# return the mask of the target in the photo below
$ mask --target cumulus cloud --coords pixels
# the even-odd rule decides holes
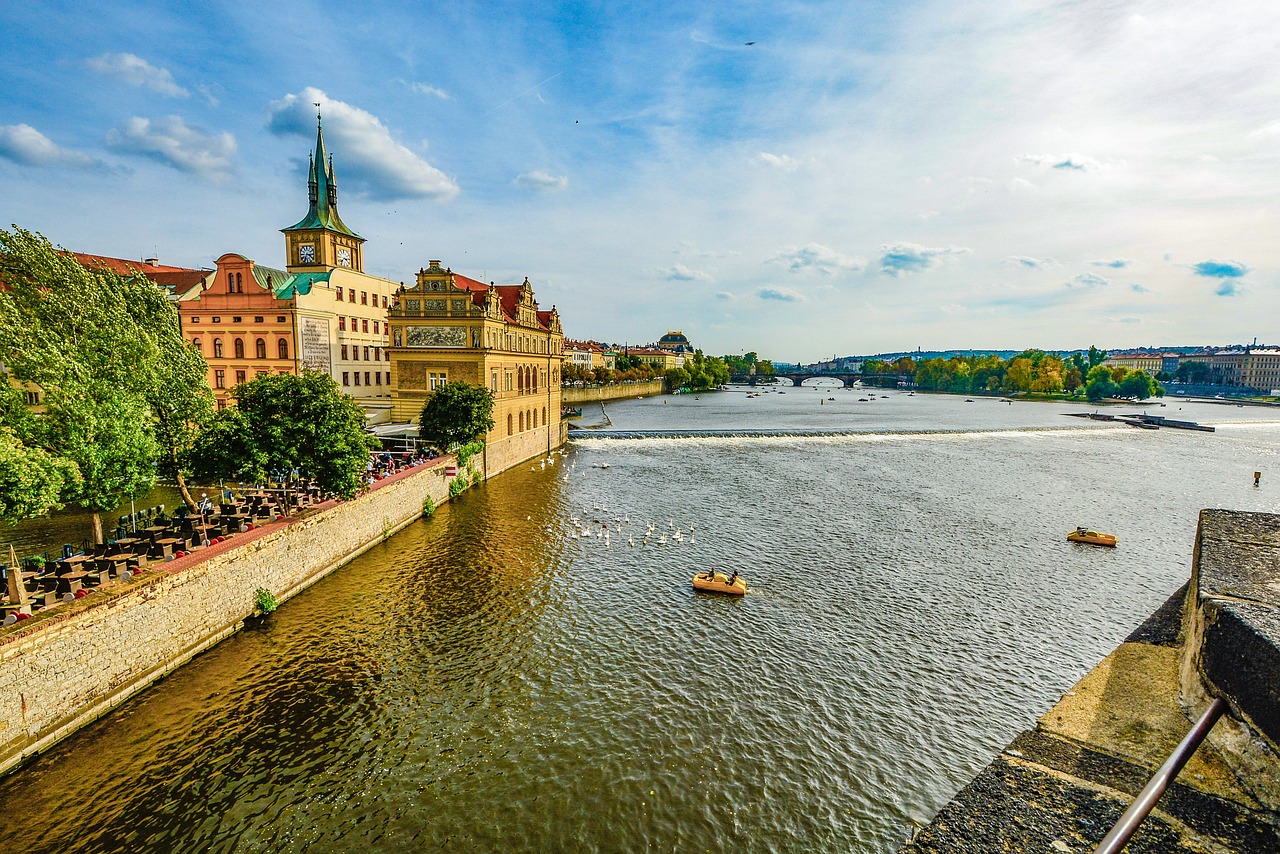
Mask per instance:
[[[1250,270],[1248,266],[1240,262],[1227,260],[1223,261],[1211,259],[1194,264],[1191,268],[1196,275],[1204,277],[1224,279],[1231,278],[1240,278],[1246,275]]]
[[[1214,291],[1217,295],[1225,297],[1233,297],[1241,294],[1242,290],[1239,286],[1237,282],[1227,279],[1223,279]]]
[[[726,291],[716,292],[715,297],[718,299],[724,301],[731,301],[736,299],[735,295]]]
[[[555,176],[543,170],[537,170],[517,176],[512,182],[515,186],[532,191],[557,191],[566,189],[569,183],[567,176]]]
[[[1129,285],[1130,290],[1136,293],[1146,293],[1150,292],[1150,288],[1146,287],[1146,286],[1139,283],[1134,283]]]
[[[314,137],[316,125],[316,102],[321,102],[326,140],[335,158],[335,167],[341,186],[355,188],[358,193],[377,199],[417,198],[450,199],[460,191],[457,184],[442,172],[393,138],[388,128],[376,117],[364,110],[331,98],[319,89],[309,87],[268,104],[267,130],[278,136]]]
[[[1037,166],[1045,166],[1056,170],[1069,171],[1097,171],[1101,166],[1100,162],[1093,158],[1078,154],[1071,154],[1059,155],[1024,153],[1015,158],[1017,162]]]
[[[789,289],[773,287],[761,287],[757,292],[757,296],[763,300],[790,302],[799,302],[804,301],[804,297],[800,294]]]
[[[181,171],[217,179],[226,177],[234,171],[236,141],[230,132],[210,134],[198,128],[189,127],[179,116],[169,116],[153,121],[139,117],[128,118],[122,125],[108,132],[104,141],[107,146],[122,153],[146,157]]]
[[[814,271],[824,274],[830,274],[842,271],[859,272],[865,269],[867,263],[865,259],[846,255],[818,243],[810,243],[802,247],[788,247],[770,260],[776,263],[783,263],[791,272]]]
[[[43,167],[89,168],[102,166],[101,162],[82,152],[59,146],[29,124],[0,126],[0,156],[21,165]]]
[[[765,152],[760,152],[755,156],[755,161],[787,172],[795,171],[800,165],[799,161],[787,155],[782,155]]]
[[[1105,278],[1092,273],[1083,273],[1066,283],[1068,288],[1091,288],[1107,286],[1111,283]]]
[[[697,270],[691,269],[682,264],[677,263],[673,266],[664,272],[664,276],[667,280],[676,281],[696,281],[709,282],[713,281],[713,277],[705,272]]]
[[[1001,263],[1026,269],[1045,269],[1054,266],[1055,262],[1050,258],[1041,259],[1028,256],[1009,256],[1003,259]]]
[[[190,92],[175,83],[172,75],[167,69],[154,66],[142,58],[130,53],[106,53],[86,60],[85,65],[91,70],[100,75],[117,78],[133,86],[145,88],[157,93],[172,97],[187,97]]]
[[[880,269],[882,273],[895,276],[924,271],[938,266],[947,257],[969,254],[972,250],[962,247],[930,247],[909,243],[901,243],[881,246]]]

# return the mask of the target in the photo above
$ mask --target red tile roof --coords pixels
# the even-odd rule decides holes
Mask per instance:
[[[171,288],[178,294],[184,293],[193,287],[202,284],[212,271],[156,264],[151,263],[76,252],[72,252],[73,257],[84,267],[109,271],[122,276],[141,275],[161,286]]]

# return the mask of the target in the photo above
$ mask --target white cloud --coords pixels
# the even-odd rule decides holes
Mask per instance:
[[[866,260],[859,257],[849,256],[817,243],[810,243],[802,247],[787,247],[769,261],[785,264],[791,272],[814,271],[824,274],[830,274],[841,271],[860,272],[866,268]]]
[[[29,124],[0,126],[0,156],[19,164],[28,166],[82,168],[101,167],[101,162],[82,152],[59,146]]]
[[[1009,193],[1022,193],[1034,191],[1038,189],[1037,185],[1025,179],[1019,177],[1015,177],[1009,182],[1008,187]]]
[[[415,198],[452,199],[459,191],[457,184],[442,172],[393,138],[389,129],[376,117],[364,110],[331,98],[318,88],[309,87],[269,104],[267,127],[274,135],[313,137],[316,126],[316,103],[321,103],[326,141],[335,158],[335,170],[342,186],[355,188],[358,193],[377,199]]]
[[[882,254],[880,260],[881,272],[888,275],[897,276],[924,271],[938,266],[945,258],[972,253],[970,249],[962,247],[931,247],[910,243],[901,243],[881,246]]]
[[[1028,256],[1009,256],[1001,260],[1003,264],[1020,267],[1027,269],[1046,269],[1055,265],[1054,259],[1048,258],[1041,259]]]
[[[780,155],[762,151],[757,154],[755,158],[756,162],[771,166],[782,171],[791,172],[796,170],[800,165],[799,161],[787,155]]]
[[[100,75],[117,78],[133,86],[146,88],[156,93],[172,97],[187,97],[190,92],[175,83],[172,75],[167,69],[153,66],[144,59],[131,53],[105,53],[98,56],[85,60],[85,65],[91,70]]]
[[[437,87],[424,83],[415,81],[406,83],[409,90],[415,94],[421,94],[430,95],[440,99],[447,100],[451,98],[450,94],[446,91]]]
[[[1133,262],[1129,259],[1101,259],[1099,260],[1092,260],[1088,262],[1091,266],[1111,268],[1112,269],[1123,269]]]
[[[567,176],[555,176],[543,170],[536,170],[518,176],[513,180],[513,184],[523,189],[537,191],[557,191],[566,189],[569,183]]]
[[[1098,171],[1102,164],[1094,158],[1079,154],[1065,154],[1061,155],[1024,153],[1015,158],[1016,162],[1039,166],[1043,166],[1062,171]]]
[[[716,298],[723,301],[732,301],[736,299],[735,295],[726,291],[722,291],[715,294]]]
[[[757,296],[763,300],[790,302],[800,302],[804,301],[804,297],[800,294],[790,289],[773,287],[760,287],[757,292]]]
[[[120,152],[149,158],[182,171],[217,179],[228,177],[235,168],[236,141],[231,133],[209,134],[197,128],[189,127],[179,116],[169,116],[153,121],[138,116],[128,119],[118,127],[108,132],[104,140],[107,146]]]
[[[709,282],[714,281],[713,277],[707,273],[702,271],[691,269],[682,264],[677,263],[663,273],[664,277],[668,280],[675,281],[696,281]]]
[[[1084,273],[1078,275],[1066,283],[1068,288],[1090,288],[1106,286],[1110,284],[1109,280],[1092,273]]]

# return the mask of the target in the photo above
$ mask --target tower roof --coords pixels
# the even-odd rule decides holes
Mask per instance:
[[[296,224],[281,230],[285,232],[316,229],[326,229],[358,239],[364,240],[342,222],[337,209],[337,186],[333,169],[332,156],[328,154],[325,146],[321,119],[318,114],[316,148],[310,158],[308,183],[309,209],[306,216]]]

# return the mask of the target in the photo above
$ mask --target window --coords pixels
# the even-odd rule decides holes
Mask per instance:
[[[342,386],[349,386],[349,372],[342,372]]]
[[[346,318],[342,316],[338,316],[338,327],[339,331],[346,331]]]
[[[388,386],[392,385],[391,384],[391,376],[388,370],[385,374],[385,381]]]
[[[26,391],[26,399],[27,405],[32,406],[39,405],[40,401],[40,393],[37,391]]]
[[[276,321],[278,323],[284,323],[288,320],[286,316],[277,316]]]
[[[543,407],[542,412],[542,419],[544,426],[547,422],[547,411],[546,407]]]
[[[512,435],[513,431],[513,416],[509,413],[507,416],[507,430],[508,436]]]
[[[382,385],[382,376],[381,372],[374,372],[374,377],[376,385]]]
[[[344,344],[340,348],[340,357],[343,361],[348,359],[348,345]]]
[[[246,382],[247,376],[245,370],[236,370],[236,380],[237,384],[241,384]]]
[[[245,351],[243,339],[239,338],[235,338],[233,344],[234,358],[239,359],[243,359],[245,355]]]
[[[360,360],[360,349],[358,345],[351,345],[351,356],[352,360]]]
[[[362,319],[362,331],[368,334],[369,330],[369,323],[368,319]]]
[[[287,360],[289,357],[289,347],[287,339],[279,339],[278,344],[278,358],[282,360]]]
[[[221,369],[216,369],[214,373],[215,375],[215,388],[222,389],[226,387],[225,380],[225,370]]]
[[[367,361],[370,359],[370,349],[368,346],[364,346],[363,349],[364,356],[364,360]]]
[[[195,316],[191,317],[190,322],[194,324],[198,324],[200,322],[200,318],[198,316]]]
[[[362,291],[360,295],[361,297],[361,304],[368,305],[368,292]]]
[[[361,376],[359,371],[353,372],[354,378],[354,385],[358,386],[362,383],[360,383]]]
[[[239,293],[243,292],[242,279],[242,273],[235,273],[236,285],[236,292]]]
[[[384,295],[381,300],[381,307],[385,310],[388,306],[388,298]]]
[[[496,393],[498,390],[498,376],[497,372],[491,372],[491,391]]]
[[[227,403],[226,398],[218,398],[216,404],[217,402],[217,409],[222,410],[226,409]]]
[[[347,300],[351,303],[355,303],[356,299],[356,294],[354,290],[348,292],[349,299]]]
[[[197,337],[192,339],[192,345],[195,350],[202,353],[201,342],[200,338]]]
[[[373,334],[379,334],[379,321],[375,320],[373,322]]]
[[[235,282],[233,273],[228,273],[227,275],[228,293],[235,293]]]
[[[350,323],[351,331],[354,332],[359,331],[358,322],[358,318],[354,317],[350,317]]]
[[[260,338],[256,340],[255,347],[255,355],[257,359],[267,359],[267,347],[264,339]]]
[[[440,373],[429,373],[430,385],[430,389],[433,391],[447,383],[447,374],[442,372]]]
[[[223,341],[219,338],[215,338],[213,341],[213,356],[220,359],[223,355]]]
[[[525,429],[525,416],[523,410],[519,414],[519,429],[522,433]]]
[[[234,316],[232,320],[232,322],[238,324],[242,323],[242,317],[238,316]]]
[[[269,372],[265,370],[257,370],[256,373],[256,377],[260,378],[268,376]]]
[[[370,372],[366,371],[364,374],[364,382],[366,386],[371,385],[370,380]]]
[[[221,321],[220,317],[215,315],[212,319],[213,324],[214,323],[220,323]]]
[[[538,413],[535,409],[532,415],[532,428],[538,428]]]
[[[343,299],[343,287],[339,286],[335,290],[337,300],[340,301]]]

